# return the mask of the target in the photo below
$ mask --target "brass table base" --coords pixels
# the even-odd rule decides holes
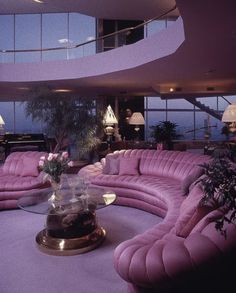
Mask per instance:
[[[61,238],[57,238],[47,235],[47,230],[45,229],[39,232],[36,237],[36,242],[40,251],[52,255],[66,256],[70,255],[74,255],[84,253],[94,249],[102,243],[106,236],[106,232],[103,228],[98,226],[93,232],[89,234],[82,237],[76,238],[65,239]]]

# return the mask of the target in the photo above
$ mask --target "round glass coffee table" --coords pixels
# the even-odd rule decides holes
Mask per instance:
[[[43,252],[54,255],[73,255],[83,253],[94,249],[102,243],[106,235],[105,229],[98,224],[96,216],[96,210],[107,206],[113,203],[116,199],[116,195],[113,191],[95,187],[88,187],[86,192],[77,191],[72,195],[71,189],[67,188],[60,190],[61,200],[59,201],[51,201],[52,190],[50,188],[35,192],[31,192],[18,200],[18,206],[25,211],[34,213],[47,215],[46,220],[45,228],[36,235],[36,242],[40,250]]]

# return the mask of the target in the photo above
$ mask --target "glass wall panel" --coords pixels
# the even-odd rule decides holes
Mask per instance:
[[[166,107],[166,100],[163,100],[159,97],[145,97],[145,105],[147,109],[165,109]]]
[[[198,139],[205,139],[206,132],[208,131],[210,132],[210,136],[212,139],[212,133],[214,132],[214,128],[212,127],[209,128],[209,130],[207,129],[208,125],[211,126],[213,126],[213,122],[212,120],[213,118],[206,113],[201,111],[197,111],[195,115],[195,138]]]
[[[78,13],[70,13],[69,16],[69,40],[71,44],[71,45],[75,45],[79,44],[95,39],[96,36],[95,31],[95,18],[84,15],[82,15]],[[70,49],[69,52],[69,58],[77,58],[89,55],[91,55],[95,54],[96,46],[95,42],[91,43],[75,49]]]
[[[0,102],[0,113],[5,123],[4,128],[5,132],[14,133],[42,133],[43,131],[43,125],[39,122],[33,122],[31,118],[26,118],[25,111],[25,103],[23,102],[15,102],[15,106],[13,101],[9,102]]]
[[[159,121],[165,121],[166,119],[166,115],[165,111],[148,111],[146,112],[145,113],[145,134],[146,140],[150,140],[151,139],[150,134],[151,131],[150,126],[153,126],[159,123],[161,122]]]
[[[147,36],[148,37],[159,31],[160,31],[166,28],[166,20],[156,20],[152,22],[148,23],[146,28],[147,34],[146,32]]]
[[[15,102],[15,108],[16,110],[15,115],[15,119],[16,123],[15,130],[16,133],[42,133],[43,131],[41,122],[38,122],[32,121],[31,117],[26,117],[25,112],[25,102]]]
[[[0,15],[0,49],[3,50],[14,50],[14,16],[12,15]],[[14,62],[14,54],[12,53],[0,53],[0,62],[3,63],[10,63]]]
[[[219,110],[224,111],[225,109],[229,104],[228,102],[232,103],[235,102],[236,102],[236,96],[225,96],[223,97],[227,100],[225,100],[221,97],[218,98],[219,102],[218,101],[219,106]]]
[[[68,14],[66,13],[59,13],[55,14],[43,14],[42,17],[42,48],[52,48],[65,47],[69,45],[65,41],[68,40]],[[42,57],[42,61],[53,60],[66,59],[68,56],[68,50],[64,49],[66,50],[60,50],[43,52]]]
[[[193,110],[194,107],[193,104],[192,104],[184,99],[169,99],[171,100],[167,100],[167,105],[168,109],[189,109]]]
[[[176,129],[178,134],[179,134],[182,136],[178,139],[193,139],[194,135],[194,112],[192,111],[181,112],[179,111],[168,111],[168,120],[173,123],[177,124],[177,128]]]
[[[168,27],[174,24],[176,20],[176,18],[167,18],[167,27]]]
[[[212,109],[217,110],[217,97],[200,97],[202,98],[197,98],[197,102],[198,101],[205,105],[206,106],[210,107]]]
[[[165,107],[164,103],[166,102],[157,97],[145,97],[145,107],[147,123],[150,125],[152,123],[151,119],[156,120],[152,117],[155,117],[161,113],[162,114],[163,120],[168,120],[177,124],[178,124],[178,131],[183,135],[183,139],[187,140],[192,139],[205,139],[207,130],[209,132],[211,140],[224,140],[225,138],[221,133],[222,127],[225,125],[220,120],[213,117],[195,107],[190,103],[182,99],[167,100],[167,111],[164,111]],[[224,98],[220,97],[214,97],[198,98],[198,100],[213,109],[218,110],[222,113],[229,103],[223,99]],[[236,96],[226,96],[227,100],[230,102],[236,101]],[[164,110],[160,113],[160,109]],[[147,139],[149,135],[147,132]],[[207,128],[209,124],[209,128]]]
[[[15,46],[16,50],[21,50],[40,49],[41,47],[41,41],[40,24],[41,16],[38,14],[25,14],[21,15],[16,15],[15,18]],[[15,57],[15,61],[18,62],[36,62],[40,61],[41,52],[29,52],[25,53],[19,52],[21,53],[16,53]]]
[[[223,123],[219,120],[213,117],[210,117],[210,123],[211,129],[210,127],[211,139],[214,140],[225,140],[225,136],[221,134],[221,131],[223,127],[225,124]]]
[[[0,102],[0,113],[5,123],[4,128],[5,132],[9,132],[13,133],[14,129],[14,103],[12,102]]]

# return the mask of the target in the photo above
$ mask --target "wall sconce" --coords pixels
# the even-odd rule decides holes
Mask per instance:
[[[228,123],[229,125],[229,131],[231,132],[235,132],[236,130],[236,103],[231,103],[233,104],[228,105],[225,110],[222,117],[222,122]]]
[[[134,131],[135,130],[137,133],[137,137],[138,135],[138,131],[139,133],[140,127],[138,126],[143,125],[145,125],[145,121],[143,116],[141,112],[134,112],[129,120],[129,124],[131,125],[135,125]]]
[[[4,127],[5,123],[1,115],[0,116],[0,135],[3,135],[4,133]]]
[[[106,126],[104,130],[107,136],[108,145],[110,146],[110,144],[112,137],[114,133],[114,129],[113,125],[118,123],[118,122],[112,109],[110,105],[109,105],[106,110],[103,120],[103,124]]]

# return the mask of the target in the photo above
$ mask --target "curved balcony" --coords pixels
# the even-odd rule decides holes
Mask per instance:
[[[44,83],[49,83],[55,90],[64,87],[69,88],[73,93],[78,92],[84,94],[108,94],[111,88],[118,93],[125,91],[132,92],[140,91],[149,93],[151,89],[149,84],[152,72],[142,77],[142,85],[139,86],[140,70],[142,71],[144,67],[159,59],[174,53],[184,41],[184,32],[182,19],[180,17],[174,24],[162,31],[156,33],[149,37],[130,45],[123,46],[112,50],[94,55],[71,60],[62,60],[32,63],[22,63],[8,64],[4,63],[0,65],[0,83],[5,84],[12,83],[13,87],[15,86],[19,93],[25,90],[33,84]]]
[[[165,97],[174,96],[211,96],[236,93],[236,86],[235,35],[236,19],[234,13],[236,6],[235,0],[229,0],[224,2],[220,0],[197,1],[175,0],[182,18],[178,19],[175,24],[165,30],[134,44],[112,50],[105,53],[100,53],[94,56],[88,56],[80,59],[29,64],[24,63],[16,64],[0,64],[0,80],[1,96],[9,94],[22,96],[34,85],[48,84],[55,89],[66,88],[77,94],[86,95],[153,95],[160,94]],[[170,87],[175,90],[170,93]],[[138,9],[134,8],[134,15]],[[114,6],[115,1],[111,1]]]

